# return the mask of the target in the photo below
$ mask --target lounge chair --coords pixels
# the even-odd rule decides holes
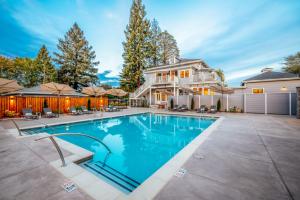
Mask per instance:
[[[183,112],[188,111],[188,109],[187,105],[183,105],[179,107],[178,110],[178,111]]]
[[[107,112],[112,112],[119,111],[121,110],[113,106],[109,105],[109,106],[105,108],[106,113]]]
[[[196,112],[199,113],[205,113],[206,109],[206,106],[205,105],[201,105],[199,109],[198,108]]]
[[[32,112],[32,109],[28,108],[24,108],[26,109],[22,109],[22,113],[24,117],[24,118],[29,119],[38,119],[38,115],[34,115]]]
[[[81,106],[81,111],[82,109],[83,114],[92,114],[93,112],[88,110],[86,107],[87,106]]]
[[[44,117],[50,118],[54,117],[58,117],[59,116],[55,114],[55,112],[54,114],[50,108],[43,108]]]
[[[173,109],[170,110],[172,111],[178,111],[179,107],[178,105],[174,105]]]
[[[79,115],[83,113],[78,111],[77,111],[75,107],[71,107],[70,110],[69,114],[70,113],[72,115]]]
[[[217,111],[217,109],[215,105],[212,105],[210,108],[210,113],[216,113]]]

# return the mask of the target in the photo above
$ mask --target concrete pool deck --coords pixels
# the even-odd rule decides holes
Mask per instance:
[[[229,114],[223,113],[224,118],[222,122],[211,134],[182,167],[187,170],[186,174],[180,178],[174,176],[156,196],[156,199],[284,199],[300,199],[300,121],[294,118],[286,116],[280,116],[245,114]],[[70,193],[65,192],[61,186],[67,179],[48,163],[54,160],[58,160],[58,156],[53,146],[47,141],[33,142],[33,138],[16,138],[7,133],[13,125],[7,121],[0,121],[0,143],[0,199],[93,199],[80,189]],[[73,121],[90,119],[98,117],[91,115],[81,116],[63,116],[59,119],[41,119],[42,123],[52,124],[64,121]],[[129,109],[116,113],[104,113],[104,117],[149,111],[149,109]],[[17,122],[22,127],[39,125],[38,121],[22,121]],[[195,114],[190,111],[183,114]],[[71,152],[63,152],[68,156]]]

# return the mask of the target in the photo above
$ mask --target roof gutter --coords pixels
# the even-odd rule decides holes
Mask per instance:
[[[282,81],[289,81],[296,80],[300,80],[300,77],[293,77],[291,78],[282,78],[270,79],[260,80],[256,80],[242,81],[242,83],[250,83],[263,82],[267,82]]]

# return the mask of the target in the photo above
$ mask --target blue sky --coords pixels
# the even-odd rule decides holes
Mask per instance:
[[[264,67],[272,67],[280,71],[283,62],[283,58],[300,50],[300,0],[294,0],[217,0],[144,0],[148,18],[151,19],[155,17],[159,22],[162,29],[168,30],[177,40],[182,58],[201,58],[214,68],[220,68],[224,70],[228,83],[233,86],[238,86],[242,80],[257,73]],[[0,0],[0,54],[7,56],[24,56],[35,57],[40,46],[44,44],[48,47],[51,53],[55,51],[58,38],[62,38],[65,33],[75,21],[84,30],[86,37],[96,52],[97,58],[100,62],[99,71],[102,83],[108,83],[114,85],[118,85],[118,75],[122,67],[122,42],[124,38],[124,30],[128,22],[129,12],[131,4],[131,0],[39,0]]]

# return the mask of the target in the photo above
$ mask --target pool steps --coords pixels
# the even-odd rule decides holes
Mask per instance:
[[[96,162],[92,162],[88,161],[81,164],[80,165],[85,168],[110,181],[116,184],[122,188],[129,192],[131,192],[141,184],[137,181],[118,171],[114,169],[109,166],[104,164],[100,161]]]

